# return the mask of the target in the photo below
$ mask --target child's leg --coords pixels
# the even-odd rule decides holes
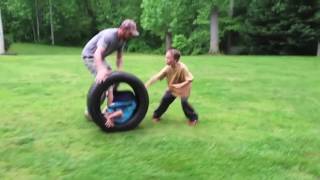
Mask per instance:
[[[157,109],[155,110],[153,114],[153,118],[157,118],[156,119],[160,118],[167,109],[171,103],[175,100],[176,97],[172,95],[170,91],[166,91],[163,97],[162,98],[161,102]]]
[[[106,93],[107,99],[107,105],[110,106],[113,101],[114,98],[113,93],[113,86],[111,86]]]
[[[184,113],[189,120],[190,121],[194,121],[198,120],[198,115],[195,111],[193,107],[189,104],[188,99],[188,97],[185,97],[181,98],[181,103]]]
[[[107,104],[106,105],[103,109],[102,111],[103,113],[107,111],[108,107],[110,106],[113,101],[114,96],[113,95],[113,87],[111,87],[104,93],[103,94],[101,98],[101,103],[102,105],[105,100]]]

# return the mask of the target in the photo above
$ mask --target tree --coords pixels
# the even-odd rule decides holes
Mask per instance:
[[[49,4],[50,14],[50,25],[51,29],[50,27],[51,33],[51,44],[54,45],[55,44],[54,37],[54,28],[53,19],[52,4],[51,0],[49,0]]]
[[[154,33],[162,37],[163,37],[164,34],[166,45],[166,49],[170,48],[171,47],[172,39],[172,26],[169,24],[172,22],[173,16],[172,11],[173,1],[161,0],[156,0],[152,1],[148,0],[143,0],[141,6],[143,10],[141,19],[142,27],[153,32]]]
[[[315,54],[320,34],[320,16],[315,15],[319,12],[319,6],[317,6],[318,0],[311,0],[307,1],[301,0],[285,0],[281,1],[275,0],[252,0],[249,7],[247,21],[246,19],[248,41],[248,45],[251,49],[251,53],[266,54]]]
[[[141,21],[142,27],[165,39],[166,45],[166,50],[172,46],[172,39],[175,34],[190,34],[194,28],[193,23],[196,16],[196,11],[189,11],[186,9],[193,9],[197,5],[197,1],[193,0],[176,0],[172,1],[162,0],[143,0],[141,6],[143,10],[142,12]]]
[[[24,0],[26,1],[18,0],[3,0],[5,1],[1,1],[2,5],[2,7],[5,7],[4,11],[5,17],[4,21],[5,21],[4,27],[7,33],[12,35],[13,38],[18,41],[27,40],[33,40],[34,35],[32,32],[32,26],[33,28],[31,21],[32,17],[31,0]]]
[[[229,6],[228,15],[230,19],[232,19],[234,14],[234,0],[229,0]],[[227,51],[229,52],[231,51],[232,41],[232,33],[228,33],[227,36]]]
[[[319,19],[320,21],[320,3],[319,0],[317,5],[318,9],[317,7],[318,10],[315,16],[315,19]],[[320,56],[320,37],[318,40],[317,52],[317,56]]]
[[[38,43],[40,40],[40,19],[39,15],[40,17],[39,13],[39,9],[38,0],[35,0],[35,7],[36,21],[36,25],[37,39]]]
[[[4,40],[3,26],[2,22],[1,9],[0,10],[0,55],[5,53]]]
[[[218,23],[218,15],[219,17],[218,9],[217,7],[213,7],[211,10],[210,21],[210,45],[209,54],[215,54],[219,53],[219,37],[218,30],[219,32]]]
[[[220,47],[221,51],[225,53],[232,54],[242,54],[247,52],[246,47],[244,44],[244,33],[246,28],[243,22],[245,21],[247,14],[247,5],[252,0],[239,0],[235,1],[233,0],[229,0],[228,4],[229,3],[227,11],[228,12],[222,11],[221,15],[219,19],[219,27]]]
[[[43,35],[41,36],[45,37],[45,42],[52,42],[52,32],[54,32],[54,43],[57,44],[71,45],[72,44],[81,44],[89,38],[92,34],[92,29],[91,24],[92,20],[90,16],[88,16],[87,11],[88,7],[83,4],[87,1],[75,0],[69,0],[67,4],[66,1],[60,0],[55,0],[51,2],[51,6],[47,2],[44,7],[44,15],[42,23],[43,28],[46,31],[42,31]],[[50,13],[50,7],[52,8],[52,13]],[[53,25],[54,29],[52,31],[51,28]]]
[[[209,54],[218,54],[219,52],[219,14],[222,12],[226,12],[227,10],[227,5],[229,1],[225,0],[200,0],[200,5],[198,11],[199,15],[197,19],[197,21],[203,24],[210,24],[210,43]]]
[[[318,41],[318,47],[317,56],[320,56],[320,41]]]

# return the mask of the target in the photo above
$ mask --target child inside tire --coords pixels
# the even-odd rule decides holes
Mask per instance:
[[[106,127],[111,128],[115,126],[115,124],[122,124],[128,121],[132,116],[135,110],[137,105],[134,94],[132,92],[128,91],[116,91],[112,93],[108,93],[108,106],[105,111],[104,109],[105,125]]]

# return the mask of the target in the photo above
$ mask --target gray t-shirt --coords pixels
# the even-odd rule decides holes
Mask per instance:
[[[82,56],[85,57],[92,57],[94,54],[97,48],[98,47],[102,47],[106,48],[104,55],[103,53],[103,58],[104,58],[116,50],[120,52],[122,51],[125,44],[125,43],[123,40],[119,39],[117,34],[118,28],[109,28],[111,29],[106,29],[101,31],[90,40],[85,46],[82,52]]]

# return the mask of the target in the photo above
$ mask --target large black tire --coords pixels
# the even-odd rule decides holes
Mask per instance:
[[[88,93],[87,100],[87,106],[89,113],[94,121],[102,130],[107,132],[124,131],[130,130],[136,128],[146,115],[148,109],[149,103],[149,97],[146,89],[143,83],[134,75],[122,72],[113,72],[103,83],[99,84],[94,83],[91,87]],[[137,106],[135,111],[131,118],[127,122],[123,124],[117,124],[111,128],[107,128],[105,125],[105,120],[102,114],[100,106],[101,104],[101,98],[106,90],[112,85],[116,84],[119,83],[125,83],[129,85],[132,89],[136,98],[137,102]]]

